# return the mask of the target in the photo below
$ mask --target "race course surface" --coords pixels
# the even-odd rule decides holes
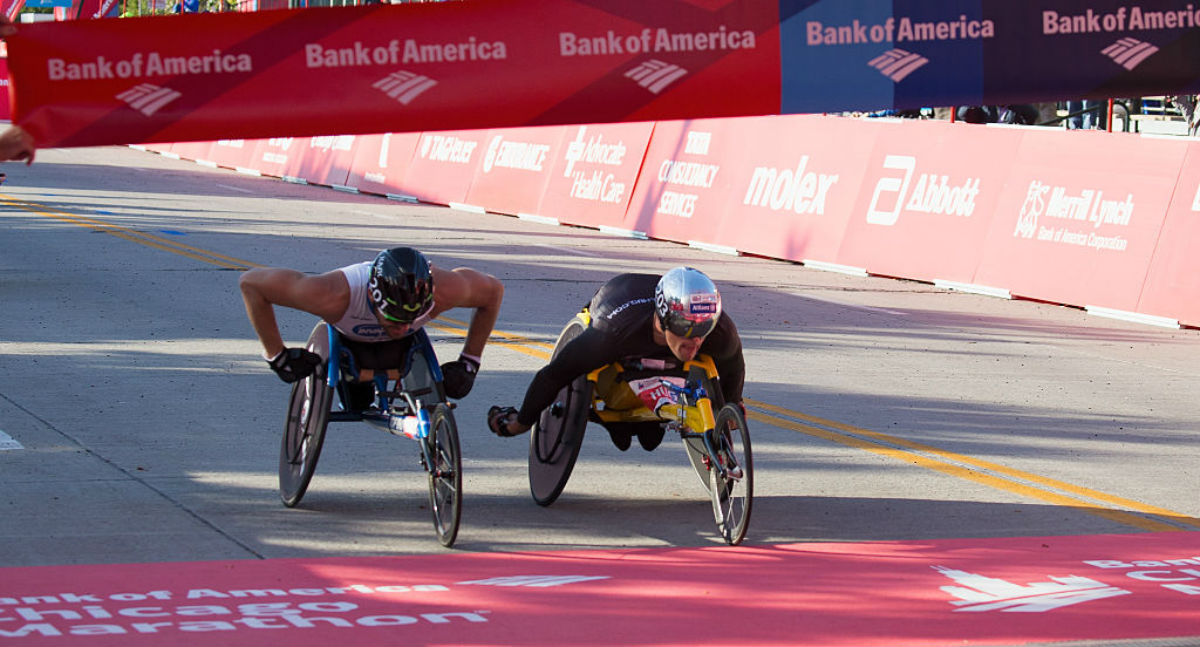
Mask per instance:
[[[33,166],[6,165],[0,212],[0,645],[662,645],[1200,644],[1200,414],[1200,333],[1107,320],[1075,309],[947,291],[919,282],[845,276],[765,259],[722,255],[678,245],[352,194],[209,169],[133,149],[42,150]],[[505,304],[473,391],[455,410],[464,455],[464,520],[455,549],[443,549],[434,538],[415,444],[356,423],[331,424],[313,484],[298,509],[285,509],[278,500],[276,470],[287,389],[265,366],[235,285],[240,271],[259,264],[318,272],[370,258],[383,246],[418,246],[438,265],[476,267],[505,281]],[[712,275],[744,339],[748,369],[746,396],[754,445],[755,503],[747,541],[734,549],[719,542],[706,493],[674,438],[655,451],[616,449],[600,426],[589,427],[579,462],[561,499],[544,509],[530,499],[526,474],[527,438],[498,439],[487,432],[483,417],[490,404],[517,405],[563,325],[605,279],[621,271],[662,271],[684,263]],[[442,361],[457,356],[469,312],[453,311],[429,330]],[[279,312],[285,340],[299,344],[315,322],[309,314]]]

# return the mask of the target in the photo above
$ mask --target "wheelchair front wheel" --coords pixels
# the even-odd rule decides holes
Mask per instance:
[[[279,460],[279,491],[282,502],[288,507],[295,507],[303,497],[313,476],[322,446],[332,404],[333,390],[327,386],[324,362],[311,375],[293,384],[289,401]],[[328,361],[328,332],[325,323],[321,322],[312,330],[306,347]]]
[[[726,404],[717,413],[714,429],[710,432],[714,453],[710,456],[709,487],[715,520],[719,531],[727,544],[736,546],[744,539],[751,515],[753,492],[753,467],[750,437],[744,415],[735,404]]]
[[[458,532],[461,514],[462,488],[461,451],[455,422],[450,408],[445,403],[436,405],[432,412],[429,435],[425,440],[431,462],[428,467],[429,497],[435,531],[442,546],[450,547],[454,544]]]

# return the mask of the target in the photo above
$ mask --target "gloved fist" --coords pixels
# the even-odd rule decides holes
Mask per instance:
[[[443,374],[443,383],[446,394],[449,398],[460,399],[468,395],[471,390],[480,365],[479,361],[466,355],[460,355],[459,359],[441,365],[441,370]]]
[[[312,374],[322,362],[321,357],[305,348],[286,348],[268,362],[273,371],[286,383],[293,383]]]

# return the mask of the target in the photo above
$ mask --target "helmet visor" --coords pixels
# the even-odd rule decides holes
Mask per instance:
[[[376,308],[386,321],[401,324],[411,324],[429,314],[434,306],[434,301],[431,297],[424,303],[420,303],[410,306],[394,302],[386,299],[376,303]]]

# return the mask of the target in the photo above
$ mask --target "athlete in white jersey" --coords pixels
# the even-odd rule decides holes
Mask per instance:
[[[503,285],[495,277],[463,266],[449,271],[433,266],[420,252],[404,246],[382,251],[373,262],[355,264],[313,276],[286,268],[255,268],[241,275],[239,283],[249,319],[263,346],[265,359],[284,382],[293,382],[311,374],[321,359],[302,347],[288,349],[282,341],[274,311],[274,305],[298,309],[320,317],[341,332],[360,367],[376,369],[399,368],[411,334],[443,312],[457,307],[474,308],[460,359],[441,365],[446,393],[453,398],[462,398],[470,391],[481,360],[482,352],[497,318],[503,296]]]

